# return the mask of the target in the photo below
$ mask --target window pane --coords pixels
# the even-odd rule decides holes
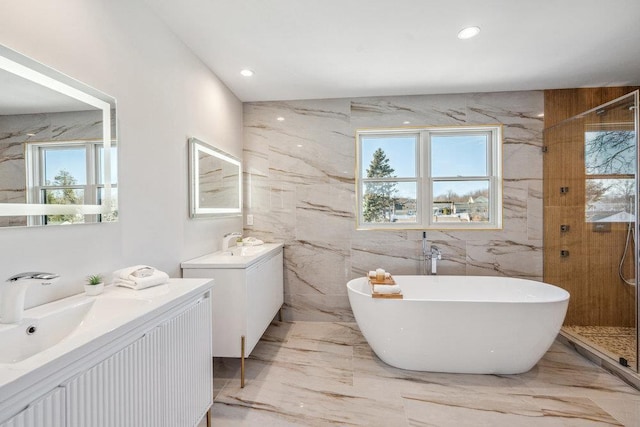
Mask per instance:
[[[418,135],[397,135],[393,136],[383,135],[365,135],[361,137],[361,163],[362,167],[361,178],[373,178],[394,177],[409,178],[416,177],[416,147]]]
[[[417,205],[416,201],[417,187],[417,182],[381,182],[368,182],[364,183],[363,200],[363,218],[365,223],[387,223],[391,222],[406,223],[417,223]]]
[[[635,132],[628,130],[600,130],[585,132],[585,158],[586,174],[635,174]]]
[[[586,200],[585,213],[587,222],[624,222],[635,221],[634,204],[635,184],[633,179],[587,179],[585,192],[586,196]]]
[[[489,143],[489,136],[484,134],[459,135],[431,135],[431,172],[433,177],[483,176],[487,176],[487,147]]]
[[[490,200],[489,191],[490,185],[488,180],[483,180],[479,181],[437,181],[433,182],[433,200],[432,209],[434,222],[490,222],[489,213]]]
[[[43,190],[44,204],[60,204],[71,205],[84,204],[84,190],[80,189],[63,188],[54,190],[48,189]],[[62,224],[83,223],[85,222],[84,215],[80,214],[63,214],[61,215],[47,215],[45,220],[47,224]]]
[[[45,181],[43,184],[56,186],[79,185],[85,185],[87,181],[86,178],[86,151],[85,147],[67,148],[51,147],[53,148],[43,148],[44,154],[44,165],[43,169]]]

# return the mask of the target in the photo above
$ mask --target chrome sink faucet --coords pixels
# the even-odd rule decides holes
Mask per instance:
[[[12,276],[2,285],[0,298],[1,302],[0,311],[0,323],[17,323],[21,321],[24,309],[24,300],[27,289],[33,284],[50,285],[59,279],[59,275],[51,273],[37,272],[26,272]]]
[[[223,251],[228,249],[230,245],[230,242],[234,239],[236,239],[242,236],[242,234],[238,232],[231,232],[226,234],[225,234],[222,240],[222,249]]]

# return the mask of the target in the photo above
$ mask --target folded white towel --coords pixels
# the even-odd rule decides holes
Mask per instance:
[[[383,294],[397,294],[401,293],[401,289],[399,285],[374,285],[373,287],[373,291],[374,293]]]
[[[154,272],[151,276],[143,277],[135,277],[133,280],[129,279],[117,278],[114,283],[118,286],[128,287],[132,289],[139,290],[163,284],[168,282],[169,278],[168,274],[164,272],[158,270],[154,270]]]
[[[368,273],[368,277],[371,279],[375,279],[377,276],[377,275],[376,271],[369,271]],[[389,279],[391,278],[391,274],[388,272],[384,272],[384,277],[385,279]]]
[[[122,286],[137,290],[146,288],[166,283],[170,277],[166,273],[146,265],[133,265],[135,266],[128,267],[115,271],[113,274],[114,283],[118,286]]]
[[[133,265],[135,266],[128,267],[115,271],[113,275],[114,280],[118,279],[133,280],[138,277],[148,277],[153,275],[156,270],[154,268],[147,265]]]
[[[249,237],[242,240],[242,245],[245,246],[259,246],[264,244],[264,242],[262,240],[251,237]]]
[[[149,267],[145,267],[137,270],[132,273],[131,276],[142,278],[151,276],[155,273],[156,269]]]

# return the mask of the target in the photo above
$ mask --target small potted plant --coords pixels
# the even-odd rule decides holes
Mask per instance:
[[[98,295],[102,293],[104,289],[104,285],[103,280],[101,275],[97,274],[95,275],[91,275],[87,277],[87,282],[84,286],[86,294],[92,296]]]

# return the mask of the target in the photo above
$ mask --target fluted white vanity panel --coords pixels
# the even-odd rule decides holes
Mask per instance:
[[[213,372],[211,342],[211,330],[209,326],[212,322],[211,298],[207,298],[169,322],[162,328],[163,338],[165,342],[167,358],[164,373],[166,380],[165,389],[170,392],[166,397],[164,407],[166,426],[195,426],[204,415],[206,411],[201,408],[208,408],[213,404],[212,385]]]
[[[160,335],[160,331],[157,329],[77,377],[66,386],[69,397],[69,427],[93,426],[97,427],[116,426],[124,426],[163,425],[164,414],[160,409],[162,402],[161,394],[165,391],[160,359],[163,345]]]
[[[67,385],[69,400],[69,427],[164,426],[196,426],[212,402],[211,384],[212,372],[210,335],[207,328],[198,326],[211,324],[211,312],[208,298],[198,300],[194,305],[173,319],[157,327],[135,342],[76,378]]]
[[[24,410],[10,419],[0,424],[0,427],[65,427],[65,392],[64,388],[58,387],[40,399],[30,405]]]

